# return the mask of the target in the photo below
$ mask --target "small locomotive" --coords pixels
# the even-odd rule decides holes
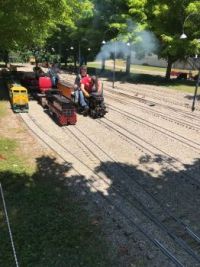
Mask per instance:
[[[21,86],[20,84],[14,83],[10,82],[12,83],[8,83],[9,94],[10,98],[11,105],[14,112],[28,112],[29,108],[28,101],[28,95],[27,90],[26,88]]]
[[[104,116],[107,112],[105,102],[104,104],[103,89],[103,85],[101,81],[99,80],[97,76],[90,76],[87,74],[87,70],[86,66],[82,66],[80,69],[80,74],[77,75],[75,81],[75,87],[74,85],[75,91],[75,97],[74,101],[78,102],[78,111],[84,115],[88,115],[93,118],[100,118]]]
[[[89,115],[93,118],[99,118],[104,117],[104,116],[107,112],[106,106],[105,104],[103,95],[91,95],[89,98],[88,103],[89,101]]]

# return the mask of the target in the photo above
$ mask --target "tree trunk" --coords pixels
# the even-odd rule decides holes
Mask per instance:
[[[130,53],[127,57],[126,64],[126,74],[128,74],[129,76],[130,72],[131,58],[131,57]]]
[[[170,76],[172,67],[173,61],[170,57],[168,57],[167,68],[165,78],[168,80],[170,80]]]

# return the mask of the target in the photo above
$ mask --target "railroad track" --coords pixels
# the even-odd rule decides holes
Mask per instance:
[[[107,100],[107,97],[111,99],[111,98],[117,100],[121,103],[128,104],[126,103],[131,103],[130,99],[131,100],[136,100],[136,101],[146,105],[148,106],[140,105],[136,104],[138,103],[132,102],[132,103],[134,106],[145,111],[147,111],[156,117],[159,117],[166,120],[185,127],[185,128],[189,128],[195,131],[200,132],[200,116],[193,113],[176,108],[169,105],[164,104],[150,100],[130,94],[124,93],[124,89],[121,89],[121,91],[117,88],[114,89],[106,82],[104,86],[104,92],[106,97],[105,97]],[[152,106],[159,107],[163,107],[173,112],[171,116],[163,112],[156,110],[155,107],[152,111]],[[73,84],[74,78],[75,77],[71,76],[66,79],[69,81]],[[131,93],[133,94],[134,90],[134,88],[132,93],[132,89],[131,85],[130,84],[131,89]],[[112,95],[112,96],[108,94],[109,93],[113,94]],[[119,96],[122,98],[117,98],[117,96]],[[160,100],[164,100],[161,97]],[[117,87],[121,88],[120,86]],[[145,90],[144,95],[146,92]],[[128,99],[128,102],[127,101],[126,99]],[[187,118],[188,120],[185,119]]]
[[[124,167],[120,167],[116,161],[104,151],[103,151],[101,147],[96,144],[94,140],[85,135],[83,131],[81,131],[77,126],[73,128],[68,128],[66,131],[71,133],[71,137],[76,139],[79,144],[80,142],[85,149],[86,147],[94,157],[94,158],[100,162],[107,161],[114,163],[114,168],[116,168],[118,173],[118,177],[117,181],[118,181],[119,188],[125,187],[124,191],[128,192],[131,197],[132,204],[134,205],[137,203],[144,213],[152,220],[162,228],[168,233],[168,227],[170,228],[169,223],[167,227],[161,225],[161,221],[156,219],[164,212],[167,217],[165,215],[165,220],[162,216],[162,221],[165,221],[167,223],[172,222],[172,221],[176,222],[176,228],[180,228],[175,230],[179,232],[179,236],[183,236],[192,243],[194,240],[200,243],[200,237],[194,233],[192,229],[188,226],[181,220],[175,216],[162,204],[157,200],[153,194],[144,189],[144,185],[141,184],[135,180],[135,176],[128,173]],[[142,201],[135,197],[135,193],[137,196],[138,191],[140,196],[141,189],[143,191],[151,198],[147,200],[146,206],[142,202]],[[156,212],[156,217],[148,210],[152,208],[158,205],[161,210]],[[128,186],[122,182],[124,177],[128,178],[126,176],[130,177]],[[109,170],[104,171],[112,176],[113,174]],[[86,141],[86,138],[90,142],[90,147]],[[136,191],[136,185],[136,183],[138,187]],[[117,187],[116,191],[120,190]],[[177,239],[176,235],[174,238]],[[134,191],[134,196],[132,195]],[[151,203],[153,199],[153,203]],[[193,240],[190,239],[192,237]],[[149,209],[145,208],[148,207]],[[190,236],[190,238],[187,237]]]
[[[150,98],[154,100],[147,100],[150,102],[155,105],[159,105],[159,106],[167,108],[173,111],[179,112],[191,119],[196,119],[200,121],[200,117],[193,112],[194,113],[186,111],[191,109],[192,100],[190,101],[186,101],[189,103],[178,101],[177,100],[177,95],[174,97],[169,93],[161,91],[163,90],[157,87],[159,86],[153,86],[153,88],[149,87],[150,86],[141,85],[139,90],[136,88],[134,88],[138,85],[128,83],[121,85],[119,82],[116,87],[116,88],[113,89],[109,82],[105,81],[107,80],[102,79],[104,83],[104,88],[116,92],[120,92],[129,97],[132,96],[141,101],[141,97],[138,97],[142,95],[146,97],[144,98]],[[71,81],[72,85],[74,82],[74,76],[72,75],[68,75],[66,79]],[[196,104],[196,111],[200,111],[200,104],[199,106],[197,101]],[[186,109],[187,110],[180,109],[179,107]],[[169,103],[171,105],[168,105],[164,104]],[[139,96],[133,96],[133,94],[134,94]],[[126,87],[126,90],[124,90],[124,87]],[[123,92],[126,91],[126,93]],[[164,103],[160,102],[166,102]],[[166,95],[168,94],[169,96]],[[171,106],[174,105],[173,107]]]
[[[79,140],[78,145],[82,144],[84,148],[79,150],[84,155],[73,155],[71,151],[65,146],[48,133],[43,128],[36,119],[27,114],[21,114],[22,118],[28,126],[35,134],[61,157],[66,161],[70,162],[73,158],[73,167],[79,174],[84,176],[88,184],[98,192],[105,202],[109,202],[109,205],[112,205],[117,212],[120,213],[129,224],[129,226],[140,231],[146,238],[159,248],[162,253],[172,262],[177,266],[199,266],[199,257],[193,249],[184,241],[170,230],[153,215],[137,198],[133,198],[121,192],[119,187],[112,187],[112,191],[108,197],[100,192],[110,187],[109,176],[107,175],[102,176],[99,172],[93,169],[94,165],[99,161],[105,160],[106,154],[105,152],[101,151],[101,158],[94,153],[94,150],[86,146],[82,136],[80,139],[80,131],[77,132]],[[90,155],[91,161],[91,166],[85,164],[81,157],[85,157],[85,155]],[[72,132],[71,133],[74,139],[78,139],[75,132],[76,127],[74,127]],[[112,174],[112,168],[107,170],[111,176]],[[190,233],[193,232],[192,237],[197,236],[190,228]],[[63,130],[68,132],[72,130],[67,128]],[[78,140],[74,140],[73,144],[77,143]],[[82,170],[80,174],[79,167]]]
[[[162,155],[166,157],[163,157],[162,162],[166,162],[166,165],[170,166],[175,170],[179,171],[181,169],[178,169],[184,165],[179,159],[178,159],[165,152],[164,150],[158,148],[154,145],[148,142],[147,142],[141,137],[122,126],[118,123],[112,121],[109,119],[105,118],[96,122],[100,124],[111,131],[113,131],[124,140],[130,144],[135,146],[140,149],[139,150],[143,151],[146,156],[151,155],[152,157],[155,155]],[[189,181],[192,185],[199,189],[200,189],[200,185],[199,174],[197,179],[196,177],[189,175],[187,175],[183,173],[182,176],[187,182]]]
[[[148,86],[143,85],[143,83],[140,87],[140,90],[137,89],[135,84],[126,83],[125,85],[126,87],[126,93],[136,94],[140,95],[144,95],[148,98],[150,98],[167,103],[177,106],[175,107],[167,106],[178,111],[184,111],[179,108],[176,107],[182,107],[185,109],[191,109],[192,100],[190,101],[191,102],[187,101],[188,103],[177,101],[178,94],[177,94],[173,97],[171,93],[163,92],[162,89],[158,88],[158,86],[155,86],[152,88]],[[119,89],[124,91],[124,84],[123,87],[119,84],[117,86],[117,90]],[[196,110],[200,111],[200,108],[197,101],[196,106]],[[111,86],[109,85],[107,86],[111,88]],[[193,116],[197,116],[194,114],[193,112]]]
[[[153,116],[157,118],[161,118],[174,124],[179,125],[188,129],[192,129],[193,131],[200,132],[200,125],[197,123],[192,123],[188,121],[183,118],[178,117],[175,115],[169,115],[163,112],[161,112],[155,109],[150,108],[149,106],[151,106],[151,102],[147,101],[147,100],[134,97],[130,97],[130,99],[124,99],[116,96],[116,95],[120,95],[119,94],[115,92],[111,92],[111,95],[109,95],[110,91],[106,91],[106,93],[105,98],[106,98],[114,100],[119,103],[126,105],[128,104],[141,110],[145,112],[148,112],[148,114],[152,114]],[[130,101],[131,98],[132,99],[136,100],[139,102],[143,104],[144,104],[148,105],[146,106]]]
[[[164,135],[168,138],[170,138],[179,142],[185,146],[189,147],[200,153],[200,143],[196,142],[185,137],[179,134],[178,134],[171,130],[165,127],[162,128],[156,124],[145,119],[130,112],[128,112],[125,110],[118,108],[118,107],[111,104],[108,105],[110,111],[111,110],[119,114],[128,121],[134,122],[138,124],[138,123],[142,125],[144,127],[149,129],[150,128],[155,131],[160,133]]]

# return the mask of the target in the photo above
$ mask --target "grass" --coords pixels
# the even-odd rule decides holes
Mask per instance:
[[[148,74],[131,74],[127,79],[128,82],[133,83],[150,84],[148,85],[162,86],[166,87],[170,89],[188,93],[193,93],[195,88],[195,81],[185,80],[180,80],[172,79],[167,81],[165,78],[158,75],[157,76]],[[159,88],[162,90],[162,87]]]
[[[0,136],[0,155],[2,158],[0,161],[0,172],[10,171],[17,174],[25,171],[28,172],[30,172],[29,168],[23,164],[24,160],[23,157],[21,157],[16,153],[15,152],[17,148],[17,143],[15,140],[11,140],[6,138],[1,138]]]
[[[40,267],[74,267],[83,266],[87,267],[102,266],[113,266],[109,247],[103,235],[99,224],[92,223],[93,219],[84,208],[86,203],[73,192],[72,184],[77,185],[77,181],[83,180],[83,177],[73,177],[68,184],[65,181],[65,185],[60,181],[66,179],[64,174],[71,168],[57,163],[54,158],[43,156],[36,159],[38,168],[34,171],[29,168],[23,158],[20,158],[17,152],[18,144],[13,140],[2,138],[0,140],[0,178],[3,188],[16,249],[20,266]],[[14,265],[14,260],[10,241],[3,211],[2,201],[0,201],[0,224],[1,240],[0,249],[1,253],[0,260],[0,266],[9,267]]]
[[[6,115],[6,111],[7,107],[6,106],[6,101],[1,101],[0,104],[0,118]]]
[[[132,65],[133,71],[135,70],[133,69],[138,69],[150,71],[161,72],[165,73],[166,69],[167,68],[161,67],[152,66],[140,65],[134,65],[136,64]]]

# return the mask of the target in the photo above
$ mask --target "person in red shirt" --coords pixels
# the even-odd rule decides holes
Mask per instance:
[[[88,75],[83,77],[82,78],[80,82],[80,88],[83,93],[85,97],[89,97],[89,96],[91,85],[92,80],[90,76]]]
[[[91,78],[87,73],[87,67],[85,66],[81,66],[80,69],[80,74],[76,77],[74,85],[75,103],[80,105],[83,109],[84,116],[85,115],[87,115],[89,108],[87,101],[85,98],[89,97],[88,89],[89,89]]]
[[[80,105],[83,110],[83,114],[86,115],[87,115],[89,110],[88,101],[89,103],[88,98],[91,96],[102,95],[102,84],[99,79],[95,76],[90,77],[87,73],[87,67],[85,66],[81,66],[80,69],[80,73],[81,74],[77,75],[74,85],[75,103],[79,105]]]

